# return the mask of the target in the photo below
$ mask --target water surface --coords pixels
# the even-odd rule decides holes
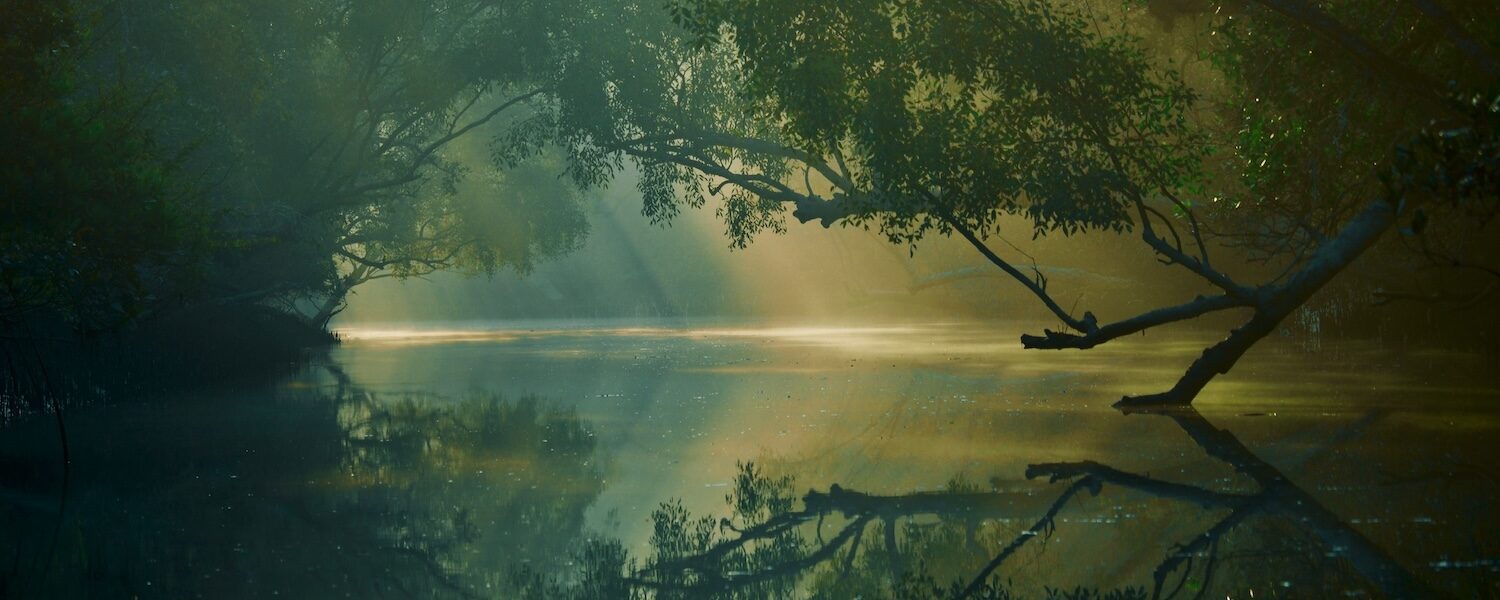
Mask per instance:
[[[1084,352],[1024,352],[1015,340],[1020,330],[1003,323],[828,327],[654,324],[462,323],[350,329],[343,345],[315,358],[302,373],[267,387],[118,398],[67,412],[71,466],[63,476],[51,419],[29,418],[0,433],[0,525],[5,533],[6,589],[21,596],[190,597],[946,597],[959,593],[1046,597],[1049,588],[1184,597],[1305,597],[1451,594],[1482,597],[1500,594],[1495,492],[1496,388],[1481,378],[1483,359],[1435,352],[1397,352],[1367,344],[1270,340],[1199,398],[1197,412],[1125,416],[1109,406],[1122,395],[1164,390],[1214,334],[1151,335]]]

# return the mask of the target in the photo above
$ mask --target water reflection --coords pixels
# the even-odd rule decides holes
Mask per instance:
[[[9,568],[0,597],[472,597],[503,584],[525,565],[565,563],[583,532],[583,513],[604,487],[592,430],[572,412],[533,398],[507,399],[491,395],[459,399],[412,395],[388,397],[341,385],[332,391],[296,393],[274,398],[215,399],[216,405],[129,405],[76,411],[70,425],[75,434],[71,494],[61,516],[50,496],[61,490],[46,457],[22,455],[50,431],[18,427],[3,439],[5,498],[0,524],[8,539],[0,557]]]
[[[74,464],[65,494],[51,421],[23,420],[0,434],[0,597],[133,597],[842,598],[1052,598],[1250,597],[1500,595],[1500,545],[1492,442],[1499,427],[1482,381],[1411,379],[1398,366],[1419,357],[1388,357],[1362,347],[1324,348],[1317,360],[1333,366],[1309,376],[1295,351],[1259,356],[1256,370],[1238,371],[1197,411],[1125,416],[1107,408],[1114,398],[1199,346],[1156,337],[1109,354],[1039,355],[1001,352],[990,330],[916,326],[825,331],[717,327],[487,331],[411,342],[389,338],[351,342],[308,371],[271,389],[150,396],[72,408],[67,417]]]
[[[731,515],[722,519],[690,516],[675,500],[663,504],[652,516],[651,552],[637,565],[612,556],[605,572],[626,565],[622,582],[639,598],[1012,598],[1020,595],[1005,568],[1038,569],[1043,561],[1060,564],[1142,553],[1169,543],[1149,572],[1149,586],[1104,590],[1074,585],[1060,577],[1035,592],[1045,598],[1093,598],[1254,597],[1320,597],[1336,590],[1351,596],[1430,598],[1442,595],[1248,449],[1236,437],[1189,408],[1159,414],[1185,431],[1201,452],[1227,464],[1254,483],[1252,490],[1221,490],[1130,473],[1093,461],[1032,464],[1025,477],[1054,484],[1047,490],[1001,491],[954,479],[945,490],[899,495],[869,494],[832,485],[825,491],[811,490],[794,502],[792,476],[769,477],[752,463],[742,464],[732,492],[725,497]],[[1170,521],[1209,521],[1199,532],[1179,541],[1157,535],[1125,540],[1107,551],[1057,556],[1049,541],[1073,533],[1059,529],[1059,518],[1086,497],[1108,495],[1112,487],[1174,504],[1167,513],[1149,516]]]

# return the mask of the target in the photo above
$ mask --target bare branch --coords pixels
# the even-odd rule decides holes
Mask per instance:
[[[1048,309],[1068,326],[1082,333],[1087,333],[1097,329],[1097,323],[1092,313],[1086,313],[1082,319],[1075,318],[1055,301],[1038,282],[1028,277],[1015,267],[994,253],[982,240],[950,214],[940,214],[944,221],[975,247],[983,256],[1032,292]]]
[[[1229,507],[1236,508],[1245,506],[1255,500],[1254,496],[1221,493],[1183,484],[1174,483],[1126,472],[1092,461],[1045,463],[1029,465],[1026,471],[1026,478],[1046,477],[1052,482],[1079,477],[1092,477],[1103,483],[1109,483],[1142,491],[1158,497],[1189,502],[1207,508]]]
[[[1044,336],[1024,335],[1020,339],[1026,349],[1087,349],[1115,339],[1143,331],[1152,327],[1195,318],[1213,312],[1251,306],[1245,299],[1227,295],[1206,297],[1200,296],[1184,304],[1156,309],[1131,318],[1099,327],[1082,335],[1077,335],[1044,329]]]
[[[1093,496],[1100,492],[1100,481],[1091,477],[1084,477],[1065,489],[1044,515],[1029,528],[1025,530],[983,567],[970,583],[957,597],[958,600],[970,597],[981,590],[991,575],[1007,558],[1015,553],[1022,546],[1040,533],[1051,528],[1055,517],[1078,492],[1088,490]]]
[[[1246,301],[1252,301],[1255,297],[1254,291],[1236,282],[1227,275],[1211,267],[1197,258],[1186,254],[1179,245],[1174,245],[1159,237],[1152,226],[1149,215],[1150,210],[1143,200],[1138,198],[1135,202],[1141,222],[1142,238],[1153,250],[1169,259],[1172,263],[1179,264],[1228,293]]]

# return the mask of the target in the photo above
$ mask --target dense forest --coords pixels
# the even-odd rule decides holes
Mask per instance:
[[[1032,348],[1088,348],[1141,330],[1218,311],[1239,310],[1249,318],[1182,380],[1172,398],[1182,402],[1257,340],[1306,309],[1350,313],[1351,330],[1425,314],[1403,334],[1492,345],[1485,316],[1453,309],[1482,305],[1497,283],[1488,226],[1495,209],[1495,27],[1483,2],[1445,8],[1434,3],[1174,2],[1120,3],[865,3],[810,6],[705,1],[670,4],[474,2],[7,3],[5,46],[6,215],[0,313],[8,339],[109,336],[196,311],[216,320],[287,317],[323,329],[363,282],[450,270],[479,274],[530,267],[576,247],[589,230],[581,198],[626,171],[637,172],[643,211],[663,223],[684,209],[713,205],[733,246],[800,223],[871,229],[914,254],[928,236],[958,237],[1045,307],[1063,328],[1022,339]],[[1082,237],[1093,231],[1132,232],[1170,271],[1124,274],[1148,288],[1167,278],[1196,278],[1206,293],[1130,317],[1064,305],[1044,274],[1003,246],[1006,235]]]
[[[39,414],[63,424],[63,402],[169,379],[202,383],[281,376],[338,339],[335,320],[370,281],[527,273],[585,247],[603,192],[666,228],[691,211],[711,211],[729,248],[771,243],[790,230],[864,231],[881,241],[880,259],[900,261],[961,246],[969,265],[892,284],[912,294],[981,278],[1002,280],[1000,296],[968,295],[1028,329],[1006,342],[1036,355],[1090,351],[1180,322],[1213,331],[1215,340],[1161,363],[1167,386],[1124,390],[1108,400],[1129,412],[1188,406],[1264,341],[1288,335],[1458,350],[1491,357],[1500,349],[1495,303],[1500,270],[1500,7],[1488,0],[650,0],[0,0],[0,423]],[[790,488],[747,467],[739,482],[737,538],[679,541],[612,586],[687,597],[727,584],[712,574],[785,559],[815,564],[832,560],[787,528],[839,507],[859,525],[908,513],[947,514],[855,492],[821,491],[795,512]],[[1286,499],[1306,496],[1236,441],[1226,446],[1199,416],[1174,418],[1203,447]],[[1148,267],[1099,260],[1088,272],[1123,283],[1101,291],[1044,264],[1018,245],[1043,242],[1051,252],[1142,257]],[[1388,595],[1422,597],[1425,583],[1387,574],[1389,559],[1371,544],[1358,570]],[[452,417],[456,433],[422,429],[412,436],[462,435],[465,419],[502,419],[504,428],[537,427],[531,405],[496,404],[479,416]],[[1096,464],[1035,473],[1090,486],[1138,483]],[[537,597],[609,595],[598,581],[553,581],[536,574]],[[1010,597],[986,581],[992,566],[967,587],[909,583],[939,597]],[[628,570],[621,547],[590,546],[607,571]],[[610,289],[575,291],[568,302],[603,305],[622,300]],[[785,260],[837,269],[840,258],[807,252]],[[791,594],[769,577],[745,596]],[[687,514],[657,514],[691,538]],[[1236,508],[1261,500],[1195,496]],[[900,509],[847,508],[857,502],[894,502]],[[768,540],[764,555],[742,550],[750,540]]]

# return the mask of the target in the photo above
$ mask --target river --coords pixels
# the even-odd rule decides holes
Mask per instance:
[[[25,419],[0,432],[0,565],[10,592],[35,597],[949,597],[971,593],[973,597],[1153,597],[1500,596],[1496,447],[1500,401],[1482,358],[1436,351],[1395,350],[1368,344],[1269,339],[1205,392],[1194,411],[1125,415],[1110,406],[1123,395],[1164,390],[1214,335],[1153,333],[1084,352],[1024,351],[1010,323],[837,326],[600,321],[593,323],[422,323],[345,329],[343,342],[275,384],[139,395],[70,408],[66,416],[71,465],[63,470],[51,416]]]

